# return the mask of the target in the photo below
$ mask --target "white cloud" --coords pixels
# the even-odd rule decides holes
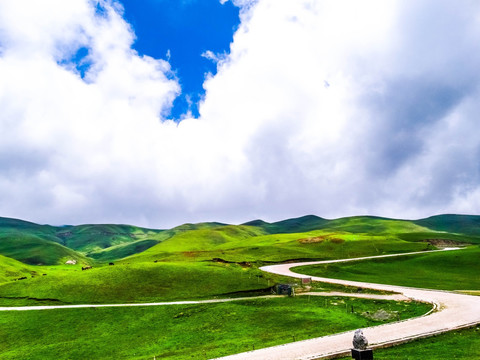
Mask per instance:
[[[363,213],[400,217],[416,217],[442,212],[478,212],[480,140],[476,133],[479,97],[478,82],[479,5],[475,2],[370,0],[366,1],[281,1],[277,0],[235,1],[242,9],[242,21],[227,56],[218,61],[218,73],[205,81],[206,96],[200,107],[200,119],[186,118],[178,124],[164,118],[180,89],[167,61],[139,55],[131,48],[135,35],[123,19],[118,4],[101,0],[101,14],[89,0],[63,1],[5,0],[0,3],[0,89],[0,214],[49,223],[126,222],[154,226],[172,226],[185,221],[213,220],[238,222],[256,218],[277,219],[309,213],[330,217]],[[71,60],[80,48],[89,49],[85,61],[90,65],[83,77]],[[204,53],[207,58],[218,59],[214,53]]]
[[[215,53],[210,50],[208,50],[204,52],[200,55],[203,57],[214,62],[214,63],[218,63],[225,60],[227,57],[228,56],[224,53]]]

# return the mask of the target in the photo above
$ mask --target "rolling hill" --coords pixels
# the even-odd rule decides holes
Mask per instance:
[[[106,249],[115,248],[114,255],[124,257],[145,249],[156,244],[162,240],[162,230],[153,230],[127,225],[101,225],[59,226],[41,225],[21,220],[6,218],[0,218],[0,254],[16,259],[25,263],[35,265],[51,265],[60,264],[70,259],[79,261],[87,264],[96,258],[112,259],[111,257],[101,253]]]
[[[168,230],[147,229],[130,225],[97,224],[57,226],[41,225],[26,221],[0,217],[0,254],[33,265],[50,265],[61,264],[70,258],[86,264],[112,261],[132,257],[132,261],[153,260],[205,260],[220,259],[233,262],[248,261],[283,261],[295,259],[323,259],[338,256],[346,257],[425,249],[431,244],[448,243],[480,243],[480,216],[466,215],[440,215],[414,221],[367,216],[348,217],[330,220],[311,215],[270,223],[260,220],[255,220],[239,225],[231,225],[215,222],[182,225]]]

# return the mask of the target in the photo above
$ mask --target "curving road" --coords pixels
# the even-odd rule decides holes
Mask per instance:
[[[274,265],[262,267],[261,270],[272,273],[297,278],[310,278],[315,281],[381,290],[397,292],[410,299],[432,303],[436,310],[424,316],[398,322],[367,328],[363,330],[372,348],[384,347],[402,343],[418,338],[426,337],[456,329],[468,327],[480,323],[480,297],[461,294],[445,291],[423,289],[400,286],[351,281],[309,276],[292,272],[290,268],[300,266],[344,262],[386,257],[411,255],[416,253],[376,256],[361,258],[297,263]],[[349,355],[352,344],[353,331],[343,333],[307,340],[219,358],[223,360],[304,360],[323,359],[345,355]]]

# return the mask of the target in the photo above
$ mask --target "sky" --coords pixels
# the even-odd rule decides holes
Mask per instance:
[[[133,47],[140,55],[145,55],[168,60],[182,89],[181,94],[174,100],[169,117],[178,120],[184,118],[186,114],[190,112],[191,116],[198,117],[198,103],[204,97],[203,83],[207,74],[216,74],[216,64],[213,55],[222,56],[228,52],[230,43],[239,24],[239,8],[230,2],[222,4],[217,0],[182,0],[178,1],[164,0],[124,0],[120,2],[124,8],[124,18],[131,25],[136,37]]]
[[[329,218],[357,215],[372,215],[412,219],[444,213],[480,214],[480,3],[475,0],[183,0],[68,0],[1,0],[0,9],[0,215],[49,224],[124,223],[164,229],[188,222],[217,221],[236,224],[259,218],[272,221],[311,214]]]

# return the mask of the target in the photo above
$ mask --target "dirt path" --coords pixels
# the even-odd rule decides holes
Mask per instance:
[[[48,310],[63,309],[86,308],[118,307],[133,307],[156,306],[188,305],[221,303],[257,299],[279,298],[284,296],[274,295],[264,295],[266,296],[244,297],[235,298],[213,299],[206,300],[186,301],[163,302],[143,303],[117,304],[88,304],[66,305],[57,305],[35,306],[9,307],[0,307],[0,311],[25,311]]]
[[[118,304],[87,304],[65,305],[45,305],[13,307],[0,307],[0,311],[27,311],[48,310],[63,309],[86,308],[118,307],[133,307],[156,306],[188,305],[221,303],[239,301],[243,301],[255,299],[265,299],[280,298],[285,297],[280,295],[262,295],[264,296],[244,297],[235,298],[213,299],[204,300],[182,301],[164,302],[142,303]],[[303,293],[298,295],[323,296],[347,296],[374,299],[396,300],[400,301],[409,299],[400,295],[387,295],[365,294],[356,294],[336,292],[323,292],[319,293],[315,292]]]
[[[292,272],[290,268],[299,266],[352,261],[366,259],[396,256],[411,255],[407,254],[380,256],[340,260],[311,262],[275,265],[262,267],[261,270],[277,274],[298,278],[309,278],[316,281],[395,292],[411,299],[433,303],[436,311],[424,316],[399,322],[372,327],[364,329],[364,333],[373,348],[398,344],[414,339],[425,337],[456,329],[468,327],[480,323],[480,297],[460,294],[444,291],[422,289],[399,286],[350,281],[308,276]],[[220,358],[224,360],[303,360],[324,359],[344,355],[349,355],[354,331],[347,332],[263,349]]]

